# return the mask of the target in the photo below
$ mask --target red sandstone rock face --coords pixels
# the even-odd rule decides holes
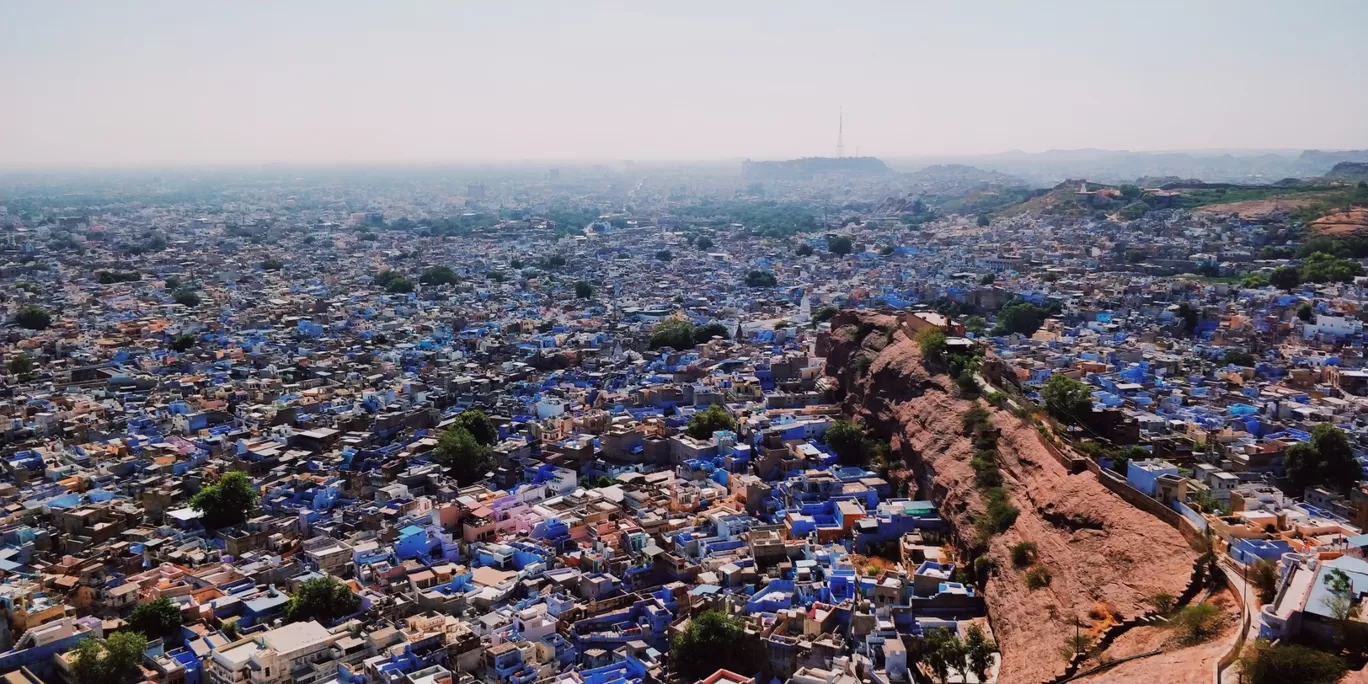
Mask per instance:
[[[1088,611],[1101,602],[1113,605],[1123,620],[1148,612],[1147,599],[1159,593],[1181,594],[1189,581],[1196,556],[1175,529],[1128,504],[1100,484],[1090,472],[1072,475],[1045,449],[1034,427],[1003,411],[992,410],[992,422],[1000,429],[999,460],[1006,487],[1020,513],[1013,527],[989,540],[987,554],[997,565],[985,588],[992,625],[1003,654],[1002,684],[1046,682],[1065,672],[1066,662],[1059,652],[1074,633],[1074,616],[1089,624]],[[932,375],[924,368],[917,344],[899,332],[890,337],[895,318],[845,311],[835,319],[825,373],[839,381],[846,409],[866,425],[889,438],[895,452],[904,454],[921,484],[920,496],[934,500],[962,540],[973,542],[973,517],[983,510],[970,462],[974,446],[962,433],[961,416],[972,404],[955,396],[950,379],[943,374]],[[1021,571],[1012,567],[1010,548],[1023,540],[1035,543],[1039,560],[1053,576],[1049,586],[1032,592],[1025,585]],[[871,357],[867,372],[860,373],[860,356]]]

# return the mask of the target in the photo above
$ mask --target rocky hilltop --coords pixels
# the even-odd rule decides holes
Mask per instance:
[[[1034,427],[1005,411],[991,410],[991,422],[1002,431],[998,449],[1004,484],[1020,513],[1010,528],[988,540],[983,553],[995,562],[984,587],[991,621],[1004,657],[1000,680],[1003,684],[1048,682],[1064,674],[1068,663],[1060,652],[1075,632],[1075,617],[1095,633],[1118,620],[1128,620],[1151,611],[1149,600],[1159,594],[1181,595],[1189,584],[1196,555],[1175,529],[1126,503],[1086,471],[1073,475],[1048,451]],[[973,404],[956,396],[949,376],[927,372],[917,344],[898,330],[895,317],[846,310],[833,320],[824,373],[835,381],[845,410],[871,430],[890,440],[895,454],[900,454],[915,479],[916,495],[936,501],[943,516],[954,526],[961,548],[976,546],[974,519],[984,511],[971,463],[974,447],[963,434],[961,417]],[[1048,586],[1028,590],[1021,570],[1013,567],[1010,549],[1026,540],[1037,545],[1037,561],[1052,574]]]

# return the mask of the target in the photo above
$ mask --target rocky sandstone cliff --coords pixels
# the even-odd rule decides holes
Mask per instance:
[[[1004,657],[1000,680],[1004,684],[1047,682],[1063,674],[1067,664],[1060,652],[1074,632],[1074,617],[1081,619],[1086,630],[1098,605],[1107,605],[1123,620],[1149,612],[1148,599],[1159,593],[1180,596],[1189,583],[1196,555],[1175,529],[1124,502],[1087,472],[1072,475],[1047,451],[1034,427],[1004,411],[992,410],[992,422],[1002,431],[997,450],[1006,488],[1020,514],[1010,529],[990,539],[985,553],[997,564],[985,587],[991,622]],[[898,331],[895,318],[847,310],[835,318],[824,372],[838,383],[838,395],[850,415],[890,441],[895,454],[901,454],[916,478],[916,495],[934,500],[965,546],[974,542],[974,517],[983,510],[970,461],[975,449],[962,432],[961,417],[972,403],[956,397],[949,376],[926,372],[917,344]],[[1053,578],[1047,587],[1030,591],[1010,559],[1010,547],[1027,540],[1036,544],[1039,562],[1048,568]]]

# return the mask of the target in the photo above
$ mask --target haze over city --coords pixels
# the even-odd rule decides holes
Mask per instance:
[[[449,162],[538,160],[769,159],[834,155],[839,113],[844,111],[846,153],[886,157],[1088,148],[1143,150],[1352,148],[1368,146],[1368,41],[1362,40],[1368,2],[936,3],[692,2],[374,3],[363,2],[193,3],[5,2],[0,4],[0,167],[247,162]]]

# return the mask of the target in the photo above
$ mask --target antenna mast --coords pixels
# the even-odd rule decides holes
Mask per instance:
[[[844,158],[843,129],[843,107],[838,116],[838,131],[837,154],[837,158]]]

